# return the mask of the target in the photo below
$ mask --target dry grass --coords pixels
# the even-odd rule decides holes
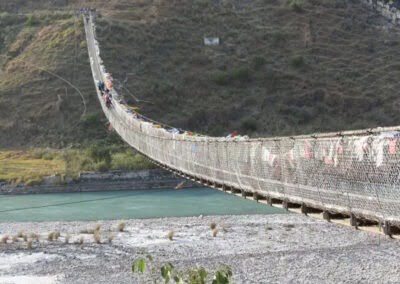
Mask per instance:
[[[117,229],[119,232],[123,232],[125,230],[126,224],[124,221],[122,221],[118,224]]]
[[[7,244],[8,240],[10,239],[9,235],[4,235],[1,239],[1,243],[6,244]]]
[[[17,234],[16,236],[15,234],[12,238],[12,242],[15,243],[19,241]]]
[[[217,224],[214,222],[213,221],[210,225],[210,229],[213,230],[217,227]]]
[[[60,232],[58,231],[54,231],[48,234],[48,241],[54,241],[58,240],[58,239],[60,236]]]
[[[97,229],[93,235],[94,240],[97,244],[101,244],[101,238],[100,233]]]
[[[57,173],[62,173],[66,167],[64,161],[60,158],[52,160],[47,160],[35,157],[31,150],[23,151],[13,151],[9,150],[7,151],[0,151],[0,179],[6,180],[10,182],[18,183],[21,182],[33,184],[33,183],[41,181],[43,177]]]
[[[212,231],[212,235],[214,238],[217,237],[218,231],[218,229],[214,228]]]
[[[94,231],[100,231],[101,227],[100,223],[99,225],[98,223],[95,227]]]
[[[168,232],[167,237],[170,241],[173,241],[175,234],[176,233],[172,230]]]

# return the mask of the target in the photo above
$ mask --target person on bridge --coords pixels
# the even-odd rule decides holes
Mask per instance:
[[[105,103],[108,109],[109,108],[112,106],[112,102],[110,97],[107,93],[104,97]]]
[[[105,83],[99,80],[97,83],[97,88],[98,86],[99,91],[103,93],[105,85],[103,84]]]

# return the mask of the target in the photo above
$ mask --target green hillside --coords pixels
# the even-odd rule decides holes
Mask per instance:
[[[97,32],[102,48],[102,56],[109,70],[117,80],[116,86],[130,104],[138,106],[144,114],[163,122],[180,127],[213,135],[225,135],[234,129],[254,137],[261,136],[284,135],[400,124],[398,89],[400,85],[400,30],[356,0],[318,0],[190,1],[149,0],[117,1],[84,0],[36,1],[20,0],[11,2],[0,0],[0,26],[0,120],[0,147],[33,146],[61,147],[114,138],[105,128],[105,121],[95,95],[81,20],[75,16],[76,9],[82,6],[95,6],[100,13]],[[207,36],[220,38],[219,46],[205,46],[202,39]],[[80,89],[81,94],[65,82],[54,76],[56,74]]]

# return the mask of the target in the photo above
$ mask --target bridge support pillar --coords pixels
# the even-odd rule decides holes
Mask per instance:
[[[282,203],[282,207],[286,210],[288,211],[289,207],[289,204],[287,200],[283,200]]]
[[[384,221],[383,227],[383,231],[385,235],[387,235],[391,237],[392,235],[392,227],[389,221],[385,220],[387,221]]]
[[[323,219],[329,222],[331,221],[331,215],[329,211],[324,211],[323,214]]]
[[[307,216],[309,212],[307,205],[306,206],[303,202],[301,205],[301,213]]]
[[[356,228],[354,229],[358,229],[358,221],[355,215],[354,214],[350,214],[350,225],[354,227]]]
[[[258,204],[258,202],[260,198],[260,194],[259,196],[258,192],[253,192],[253,198]]]

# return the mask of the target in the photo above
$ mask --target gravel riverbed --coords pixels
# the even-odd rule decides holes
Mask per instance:
[[[233,272],[233,283],[352,283],[356,282],[369,283],[400,283],[400,253],[399,242],[386,237],[294,214],[276,215],[217,216],[126,220],[125,232],[117,232],[118,221],[76,222],[44,222],[0,223],[0,237],[6,235],[15,236],[21,231],[29,237],[31,233],[40,234],[39,241],[33,241],[31,250],[21,236],[15,243],[10,239],[7,244],[0,244],[0,283],[141,283],[149,281],[149,274],[137,275],[131,273],[131,264],[134,259],[149,254],[154,258],[154,270],[158,272],[159,264],[169,262],[182,270],[189,267],[202,266],[212,271],[221,264],[229,265]],[[100,227],[101,244],[96,243],[92,234],[80,233],[94,228],[98,223]],[[47,241],[48,234],[56,230],[62,234],[56,241]],[[218,233],[214,238],[210,227],[211,222],[217,223]],[[171,229],[176,233],[172,242],[166,236]],[[68,234],[69,244],[64,243]],[[110,235],[113,240],[108,242]]]

